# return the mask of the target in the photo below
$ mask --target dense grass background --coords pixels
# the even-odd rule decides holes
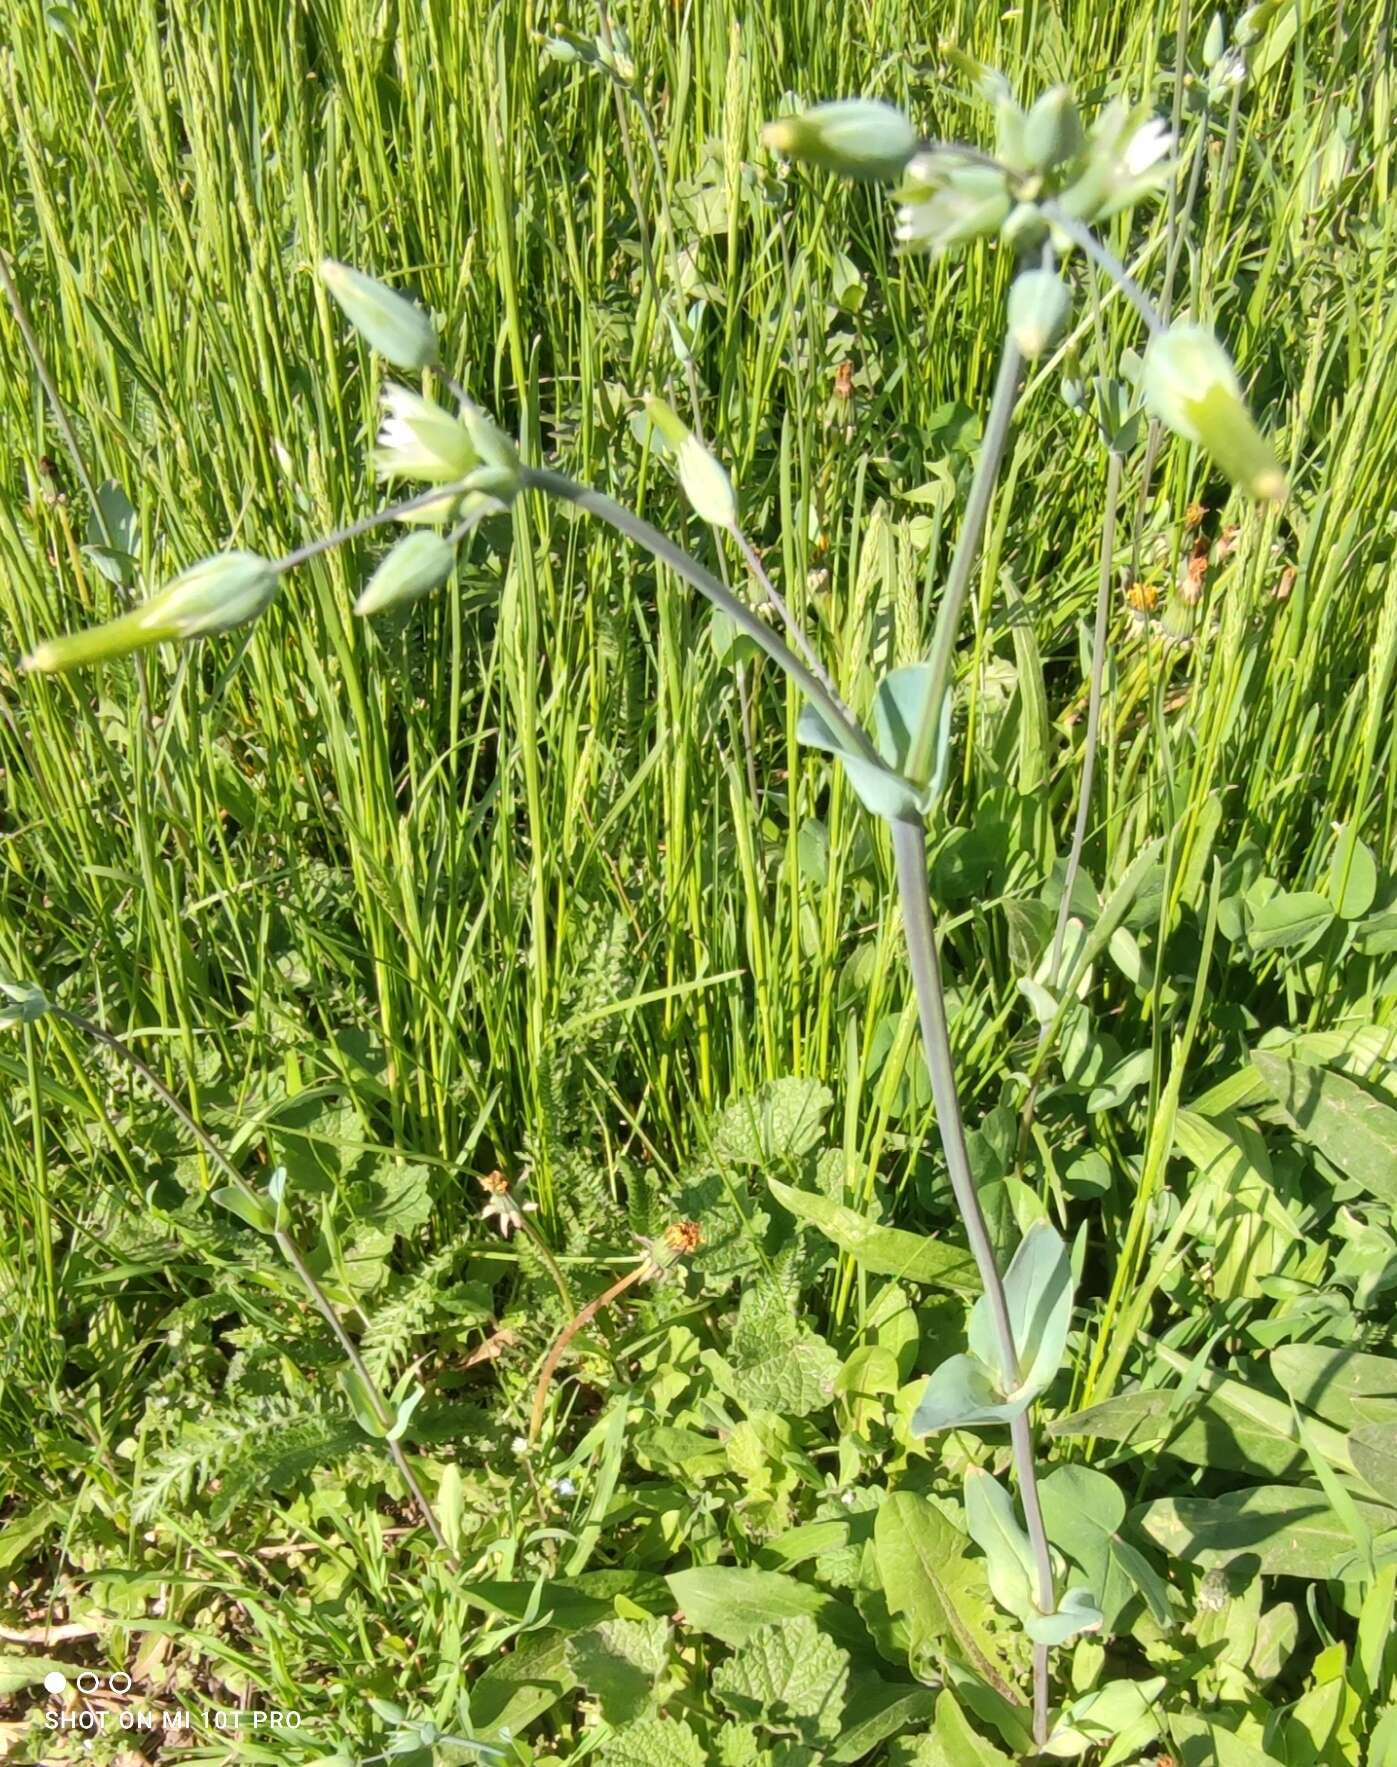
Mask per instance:
[[[126,1036],[248,1164],[320,1173],[322,1226],[364,1219],[350,1176],[410,1194],[397,1247],[354,1239],[376,1285],[478,1245],[476,1173],[531,1161],[540,1220],[584,1294],[615,1270],[632,1242],[604,1200],[684,1170],[728,1097],[793,1074],[829,1084],[847,1199],[919,1228],[947,1227],[883,838],[794,730],[797,704],[769,670],[737,682],[697,604],[608,534],[531,502],[478,536],[456,592],[369,627],[348,612],[378,549],[356,544],[304,568],[250,635],[56,681],[16,674],[37,639],[115,611],[120,595],[83,554],[88,510],[8,311],[0,313],[0,753],[5,789],[0,961]],[[856,707],[885,667],[923,655],[998,344],[1007,265],[984,246],[934,265],[894,257],[883,196],[781,172],[756,137],[784,101],[871,91],[905,102],[927,133],[984,140],[989,118],[945,79],[942,37],[1006,69],[1023,95],[1068,78],[1088,111],[1120,89],[1173,106],[1176,6],[911,4],[635,5],[624,18],[659,152],[597,74],[541,61],[538,33],[595,21],[530,5],[123,0],[56,32],[36,0],[9,0],[1,59],[0,238],[95,477],[118,480],[135,504],[142,583],[233,541],[274,556],[366,510],[380,371],[335,314],[313,268],[328,253],[411,287],[442,316],[449,370],[538,457],[599,484],[716,553],[630,427],[639,394],[690,395],[643,269],[649,251],[695,320],[702,423],[733,470],[750,533]],[[1167,445],[1137,535],[1132,460],[1118,551],[1163,598],[1153,627],[1118,603],[1088,872],[1104,895],[1155,836],[1166,868],[1133,925],[1148,971],[1138,990],[1107,973],[1097,1017],[1119,1053],[1153,1057],[1130,1112],[1090,1119],[1105,1181],[1072,1195],[1089,1265],[1077,1388],[1155,1231],[1163,1154],[1148,1141],[1160,1102],[1201,1097],[1265,1030],[1391,1023],[1394,987],[1383,939],[1322,945],[1302,964],[1206,933],[1212,888],[1327,889],[1339,824],[1364,836],[1392,896],[1397,605],[1390,8],[1309,4],[1258,67],[1235,122],[1184,94],[1184,163],[1206,156],[1173,299],[1218,325],[1293,473],[1283,510],[1243,508],[1190,449]],[[250,1235],[209,1220],[198,1199],[210,1176],[143,1097],[60,1026],[12,1034],[0,1052],[0,1453],[22,1542],[0,1550],[20,1625],[36,1623],[57,1577],[115,1655],[221,1666],[229,1684],[352,1714],[356,1684],[456,1686],[479,1615],[385,1540],[371,1504],[337,1487],[338,1571],[311,1562],[278,1608],[252,1552],[297,1538],[270,1507],[218,1521],[176,1477],[142,1512],[129,1495],[164,1450],[152,1405],[222,1395],[229,1358],[290,1333],[260,1398],[305,1386],[299,1302]],[[962,654],[964,724],[935,870],[968,1116],[1020,1101],[1035,1041],[1009,898],[1036,898],[1071,828],[1085,704],[1082,634],[1095,591],[1105,463],[1098,441],[1057,395],[1062,355],[1029,379]],[[478,1386],[479,1494],[518,1554],[534,1496],[493,1457],[527,1408],[528,1355]],[[1082,1112],[1046,1096],[1023,1176],[1051,1197],[1088,1144]],[[1241,532],[1195,608],[1176,593],[1193,502]],[[1139,328],[1119,297],[1080,297],[1073,340],[1113,364]],[[1157,290],[1167,257],[1167,203],[1117,225],[1114,247]],[[1179,1302],[1197,1344],[1240,1315],[1210,1313],[1203,1246]],[[866,1285],[842,1266],[821,1313],[834,1336],[857,1331]],[[513,1250],[468,1265],[505,1317]],[[1207,13],[1185,29],[1195,62]]]

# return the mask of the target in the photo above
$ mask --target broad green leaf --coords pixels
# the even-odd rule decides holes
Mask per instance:
[[[974,1730],[954,1695],[944,1689],[936,1698],[935,1717],[928,1733],[919,1737],[894,1743],[889,1753],[890,1767],[1009,1767],[1009,1757]]]
[[[1190,1199],[1197,1225],[1194,1234],[1212,1240],[1210,1261],[1213,1292],[1222,1300],[1261,1297],[1263,1280],[1275,1273],[1288,1247],[1302,1236],[1273,1189],[1265,1144],[1255,1130],[1222,1112],[1210,1119],[1191,1110],[1180,1110],[1175,1118],[1174,1147],[1195,1165],[1203,1181]]]
[[[1247,936],[1251,948],[1256,951],[1287,949],[1309,943],[1325,930],[1334,918],[1334,906],[1322,895],[1315,891],[1280,892],[1272,897],[1254,913]]]
[[[820,1082],[800,1077],[787,1077],[767,1083],[751,1094],[735,1098],[720,1111],[711,1128],[711,1155],[720,1166],[757,1167],[799,1159],[819,1145],[824,1135],[824,1119],[833,1102],[833,1093]]]
[[[210,1194],[212,1200],[247,1224],[263,1234],[272,1235],[276,1230],[275,1211],[262,1199],[231,1185],[215,1188]]]
[[[1331,865],[1328,883],[1329,896],[1338,915],[1345,920],[1359,920],[1370,912],[1376,899],[1378,878],[1376,861],[1370,848],[1359,838],[1356,827],[1350,823],[1341,831]]]
[[[507,1743],[572,1691],[578,1683],[567,1661],[566,1639],[557,1632],[549,1631],[523,1635],[504,1658],[497,1660],[472,1684],[471,1711],[479,1739],[494,1744]],[[676,1767],[691,1767],[686,1761]]]
[[[777,1342],[770,1354],[731,1369],[729,1386],[733,1396],[749,1410],[778,1412],[795,1417],[808,1416],[830,1405],[841,1366],[839,1355],[825,1339],[812,1331],[803,1331],[791,1339]]]
[[[701,1566],[671,1574],[665,1579],[688,1628],[711,1635],[732,1648],[739,1648],[760,1627],[801,1615],[808,1615],[835,1640],[860,1650],[868,1647],[867,1633],[855,1610],[815,1587],[782,1573],[737,1566]]]
[[[1349,1438],[1349,1447],[1355,1470],[1384,1502],[1397,1506],[1397,1423],[1376,1424],[1368,1423],[1354,1430]]]
[[[1073,1281],[1066,1245],[1047,1221],[1037,1221],[1029,1228],[1013,1257],[1004,1279],[1004,1293],[1018,1359],[1017,1382],[1004,1367],[989,1297],[983,1295],[972,1310],[968,1333],[971,1352],[989,1371],[1007,1400],[1032,1399],[1045,1389],[1061,1367],[1071,1320]]]
[[[668,1620],[657,1618],[644,1621],[608,1620],[592,1629],[574,1635],[568,1639],[568,1658],[571,1669],[583,1687],[599,1700],[607,1722],[620,1725],[632,1722],[645,1714],[654,1699],[655,1685],[668,1659],[671,1631]]]
[[[1168,1717],[1169,1730],[1181,1767],[1284,1767],[1276,1757],[1237,1736],[1223,1725],[1208,1718],[1190,1713],[1175,1712]]]
[[[864,1268],[874,1273],[970,1293],[977,1293],[980,1287],[973,1259],[966,1250],[928,1237],[871,1222],[863,1215],[817,1192],[802,1190],[768,1176],[768,1185],[775,1199],[799,1219],[817,1229]]]
[[[906,1616],[915,1648],[946,1643],[1005,1699],[1015,1699],[1001,1642],[992,1630],[983,1568],[968,1555],[969,1540],[939,1510],[916,1492],[892,1492],[877,1511],[873,1550],[889,1611]]]
[[[1159,1499],[1133,1512],[1133,1518],[1150,1539],[1169,1555],[1206,1569],[1240,1563],[1263,1574],[1291,1576],[1311,1580],[1360,1576],[1352,1536],[1321,1493],[1308,1487],[1267,1485],[1215,1498]],[[1376,1537],[1379,1555],[1397,1548],[1397,1509],[1359,1500],[1355,1506]]]
[[[840,1727],[849,1672],[849,1655],[822,1633],[808,1616],[797,1616],[759,1627],[733,1657],[719,1667],[712,1681],[713,1692],[739,1718],[760,1720],[774,1728],[793,1729],[809,1743],[836,1735]]]
[[[1397,1207],[1397,1110],[1343,1075],[1258,1050],[1253,1052],[1252,1064],[1291,1125],[1341,1171],[1390,1207]]]
[[[971,1537],[985,1555],[986,1571],[991,1594],[1001,1607],[1023,1622],[1038,1612],[1034,1597],[1034,1563],[1028,1536],[1019,1523],[1010,1494],[990,1473],[974,1466],[966,1471],[964,1486],[965,1521]]]
[[[885,1683],[876,1676],[865,1673],[852,1676],[847,1696],[841,1732],[825,1754],[827,1761],[834,1764],[855,1763],[861,1761],[888,1739],[926,1722],[935,1707],[936,1695],[930,1688]]]
[[[1163,1675],[1145,1680],[1116,1680],[1107,1682],[1071,1701],[1057,1716],[1044,1752],[1055,1757],[1075,1758],[1093,1747],[1101,1747],[1120,1736],[1122,1744],[1112,1752],[1112,1760],[1124,1759],[1157,1738],[1163,1715],[1157,1703],[1167,1684]]]
[[[1047,1428],[1050,1436],[1092,1436],[1138,1446],[1156,1442],[1172,1455],[1194,1465],[1283,1477],[1306,1471],[1307,1463],[1289,1406],[1247,1381],[1205,1373],[1192,1381],[1189,1393],[1163,1389],[1122,1394],[1070,1416],[1054,1420]],[[1332,1464],[1347,1472],[1353,1470],[1343,1438],[1330,1428],[1312,1425],[1316,1444]],[[1158,1357],[1182,1374],[1192,1374],[1190,1362],[1157,1344]]]
[[[709,1767],[708,1759],[697,1735],[685,1720],[656,1717],[631,1725],[609,1737],[603,1747],[601,1758],[611,1767]]]
[[[1327,1346],[1308,1344],[1290,1344],[1279,1347],[1268,1360],[1268,1369],[1285,1392],[1297,1402],[1344,1430],[1366,1423],[1397,1424],[1397,1359]]]
[[[382,1418],[371,1391],[355,1367],[348,1365],[339,1370],[337,1379],[357,1423],[368,1434],[378,1439],[386,1438],[389,1426]]]
[[[462,1598],[469,1604],[518,1622],[532,1615],[547,1616],[549,1626],[563,1632],[577,1632],[615,1618],[618,1595],[646,1609],[658,1610],[670,1607],[670,1594],[665,1579],[651,1572],[612,1569],[567,1577],[547,1578],[541,1593],[535,1581],[472,1579],[462,1585]]]
[[[1126,1500],[1114,1481],[1101,1471],[1072,1463],[1055,1468],[1039,1485],[1048,1537],[1084,1574],[1102,1611],[1104,1630],[1112,1631],[1123,1610],[1138,1593],[1159,1625],[1169,1624],[1168,1587],[1140,1552],[1120,1536],[1126,1515]]]

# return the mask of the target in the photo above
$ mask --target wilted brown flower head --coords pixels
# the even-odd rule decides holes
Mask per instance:
[[[482,1187],[492,1195],[499,1196],[507,1195],[510,1190],[510,1182],[503,1172],[497,1169],[481,1177],[479,1181]]]
[[[683,1255],[690,1255],[698,1249],[702,1239],[701,1230],[697,1223],[690,1221],[683,1221],[670,1224],[666,1229],[663,1236],[666,1247],[671,1251]]]

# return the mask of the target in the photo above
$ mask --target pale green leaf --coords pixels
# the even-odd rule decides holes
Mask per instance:
[[[1252,1054],[1252,1064],[1291,1125],[1335,1166],[1388,1206],[1397,1208],[1397,1110],[1341,1074],[1257,1050]]]
[[[740,1718],[760,1720],[772,1728],[793,1729],[807,1741],[835,1736],[840,1727],[849,1672],[849,1657],[805,1616],[796,1616],[759,1627],[733,1657],[719,1667],[712,1680],[713,1692]]]
[[[814,1227],[864,1268],[874,1273],[971,1293],[980,1290],[974,1262],[969,1252],[939,1240],[879,1224],[817,1192],[802,1190],[769,1177],[768,1185],[776,1199],[798,1219]]]

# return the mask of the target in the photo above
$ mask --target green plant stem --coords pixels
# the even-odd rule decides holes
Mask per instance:
[[[370,1398],[385,1433],[385,1443],[422,1519],[454,1570],[460,1567],[399,1441],[387,1439],[386,1432],[393,1427],[393,1414],[349,1334],[292,1237],[279,1227],[272,1237],[324,1319]],[[199,1144],[241,1195],[263,1208],[267,1202],[241,1174],[218,1143],[208,1134],[174,1093],[128,1045],[96,1023],[68,1009],[51,1005],[50,1012],[94,1041],[112,1050],[137,1074]]]
[[[1006,337],[998,368],[994,392],[983,439],[933,635],[929,666],[931,673],[930,686],[909,751],[907,775],[916,785],[924,785],[930,780],[959,626],[990,504],[1011,425],[1022,358],[1012,339]]]
[[[114,538],[85,463],[79,444],[14,280],[5,254],[0,251],[0,282],[50,408],[54,421],[60,432],[105,543],[109,547],[114,546]]]
[[[460,495],[470,488],[466,480],[459,480],[425,490],[296,549],[273,562],[273,568],[278,574],[282,574],[378,527],[400,519],[404,515],[442,498]]]
[[[567,1314],[571,1315],[577,1313],[576,1303],[562,1270],[539,1230],[520,1209],[516,1222],[528,1238],[548,1271]]]
[[[824,686],[833,700],[852,722],[852,717],[792,611],[772,582],[759,556],[744,531],[735,522],[730,530],[754,579],[766,600],[781,620],[793,645],[799,650],[811,671]]]
[[[1118,287],[1136,309],[1152,336],[1162,334],[1166,329],[1165,321],[1153,303],[1115,255],[1082,223],[1065,212],[1055,201],[1045,201],[1040,206],[1042,214],[1069,237]]]
[[[1093,638],[1088,711],[1076,816],[1054,934],[1049,985],[1056,987],[1073,890],[1080,869],[1090,811],[1090,802],[1097,758],[1118,507],[1123,464],[1120,454],[1112,448],[1108,455],[1108,471]]]
[[[608,496],[552,470],[525,467],[520,470],[523,485],[569,502],[602,520],[652,554],[722,611],[773,660],[811,701],[829,727],[855,753],[881,769],[887,770],[869,738],[843,710],[827,688],[757,616],[701,565],[662,532]]]
[[[924,826],[920,819],[893,819],[890,824],[909,965],[917,1003],[936,1116],[952,1188],[991,1312],[1004,1376],[1013,1386],[1019,1383],[1019,1358],[1002,1279],[970,1166],[952,1061],[940,966],[928,888]],[[1021,1500],[1035,1565],[1037,1605],[1044,1614],[1054,1612],[1053,1572],[1038,1490],[1031,1426],[1025,1414],[1011,1423],[1011,1441]],[[1034,1736],[1039,1745],[1047,1739],[1047,1652],[1035,1648],[1034,1697]]]

